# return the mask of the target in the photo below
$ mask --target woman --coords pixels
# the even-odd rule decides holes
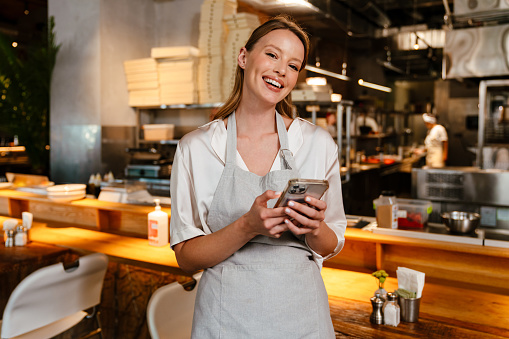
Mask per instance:
[[[444,167],[448,156],[448,136],[445,128],[441,125],[437,124],[437,120],[435,116],[424,112],[423,116],[422,116],[428,131],[424,143],[427,152],[426,157],[426,165],[430,167],[434,167],[439,168]]]
[[[171,191],[172,203],[170,239],[180,267],[190,272],[205,269],[198,288],[193,324],[192,338],[334,338],[327,296],[320,273],[322,261],[338,253],[343,248],[346,220],[343,209],[337,146],[326,131],[300,119],[291,119],[290,92],[296,84],[299,72],[306,64],[309,42],[307,35],[289,18],[280,16],[270,20],[255,30],[239,54],[234,89],[230,97],[211,122],[181,139],[173,162]],[[293,206],[272,208],[288,180],[294,178],[328,179],[330,186],[322,201],[307,197],[308,206],[294,202]]]

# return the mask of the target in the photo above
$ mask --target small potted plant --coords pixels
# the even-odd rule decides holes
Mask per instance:
[[[384,284],[386,280],[386,278],[390,275],[384,270],[378,270],[372,273],[372,274],[378,281],[377,280],[378,285],[378,289],[375,291],[375,295],[378,293],[381,297],[385,298],[387,297],[387,293],[385,289],[384,288]]]

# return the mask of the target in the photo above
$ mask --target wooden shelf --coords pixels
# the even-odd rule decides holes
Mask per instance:
[[[134,237],[147,238],[147,214],[154,210],[153,206],[138,205],[108,202],[87,198],[70,202],[56,202],[49,199],[46,196],[12,190],[0,190],[0,214],[6,215],[15,218],[21,218],[22,211],[28,211],[33,213],[35,220],[43,221],[79,227],[116,234],[121,234]],[[166,212],[170,215],[171,209],[163,207],[162,210]]]

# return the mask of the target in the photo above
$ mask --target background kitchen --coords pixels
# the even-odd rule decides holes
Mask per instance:
[[[411,170],[424,164],[417,159],[409,164],[402,161],[412,147],[422,143],[426,133],[420,114],[435,111],[449,133],[449,157],[447,166],[509,169],[504,157],[509,143],[505,109],[509,95],[509,86],[505,83],[488,85],[484,97],[480,97],[480,82],[508,77],[507,40],[509,4],[505,1],[357,0],[268,1],[256,0],[232,1],[231,6],[223,9],[224,25],[217,21],[217,13],[202,12],[203,0],[105,1],[29,0],[24,1],[2,1],[2,33],[22,39],[28,27],[40,29],[49,17],[55,17],[55,43],[60,45],[51,82],[50,167],[45,169],[52,180],[59,183],[88,183],[91,174],[111,172],[115,178],[128,177],[145,183],[152,194],[168,195],[175,140],[147,140],[142,126],[146,124],[173,124],[175,139],[208,121],[211,113],[224,97],[227,87],[213,71],[222,62],[226,70],[232,50],[219,51],[221,62],[214,58],[217,39],[227,40],[225,26],[229,24],[230,38],[234,32],[240,37],[243,29],[235,30],[235,25],[254,25],[253,17],[261,20],[281,12],[292,13],[311,34],[312,45],[309,66],[314,67],[303,72],[294,101],[299,115],[326,126],[326,115],[340,113],[340,145],[342,149],[346,213],[368,215],[373,214],[372,201],[383,189],[394,189],[399,196],[416,197],[418,189],[411,190]],[[201,56],[209,55],[208,67],[193,63],[195,80],[190,86],[192,94],[181,100],[170,97],[153,100],[136,96],[126,63],[151,58],[154,49],[189,45],[199,48]],[[364,137],[349,136],[345,127],[350,111],[352,121],[358,113],[359,103],[377,120],[381,133]],[[358,162],[360,152],[369,160],[396,159],[395,167]],[[325,77],[328,85],[320,87],[304,85],[307,77]],[[360,78],[365,82],[384,86],[381,90],[359,85]],[[330,93],[340,94],[342,100],[339,105],[328,98]],[[436,201],[448,200],[450,192],[442,190]],[[480,101],[486,108],[480,121]],[[5,140],[14,137],[4,128]],[[28,8],[31,15],[22,14]],[[222,45],[239,47],[233,43]]]

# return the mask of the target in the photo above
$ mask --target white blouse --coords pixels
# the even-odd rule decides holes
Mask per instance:
[[[215,120],[185,135],[179,142],[173,162],[170,187],[171,199],[170,242],[171,246],[192,238],[211,233],[206,221],[211,203],[222,173],[225,163],[227,131],[222,120]],[[314,261],[321,267],[323,261],[339,253],[344,244],[344,234],[347,224],[343,206],[339,163],[338,158],[338,147],[327,131],[302,119],[298,118],[293,121],[288,130],[289,147],[294,157],[301,178],[312,179],[327,179],[329,183],[329,188],[322,198],[327,204],[324,220],[336,234],[338,243],[333,253],[324,258],[313,251]],[[276,157],[270,171],[279,170],[281,165],[280,157]],[[237,165],[247,171],[248,169],[239,153],[237,152]]]

